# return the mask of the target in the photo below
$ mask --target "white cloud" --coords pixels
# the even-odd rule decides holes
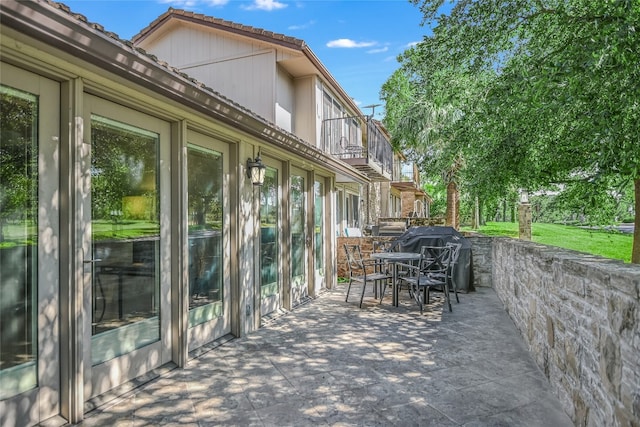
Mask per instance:
[[[285,8],[287,7],[287,4],[280,2],[276,0],[254,0],[253,4],[249,6],[245,7],[245,9],[250,10],[261,10],[270,11]]]
[[[416,45],[420,43],[420,41],[413,41],[415,42],[411,42],[406,45],[407,48],[415,47]]]
[[[290,30],[300,30],[308,28],[314,25],[316,23],[313,20],[306,23],[298,25],[292,25],[287,28]]]
[[[368,51],[366,52],[370,54],[382,53],[388,51],[388,47],[387,46],[380,48],[376,49],[372,49]]]
[[[332,48],[359,48],[375,46],[377,44],[374,42],[357,42],[353,40],[349,39],[338,39],[327,42],[326,46]]]

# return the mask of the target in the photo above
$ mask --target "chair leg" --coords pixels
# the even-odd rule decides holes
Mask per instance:
[[[346,295],[345,302],[348,302],[348,298],[350,290],[352,283],[352,279],[350,278],[347,291]]]
[[[452,307],[450,299],[449,288],[447,284],[446,284],[442,287],[444,287],[445,301],[448,305],[449,311],[452,312]]]
[[[425,295],[422,293],[428,291],[428,288],[421,290],[420,287],[416,286],[413,290],[413,296],[420,308],[420,312],[422,315],[423,311],[423,296]]]
[[[453,289],[457,304],[458,303],[460,303],[458,296],[457,290],[457,286],[456,286],[455,282],[451,282],[453,283]]]
[[[362,306],[364,295],[366,288],[366,281],[364,282],[363,283],[361,296],[360,303],[359,307],[361,308]],[[375,288],[375,284],[374,282],[374,286]]]
[[[380,283],[381,287],[380,290],[380,297],[379,304],[381,304],[383,300],[386,290],[386,289],[389,285],[387,282],[386,278],[385,280],[381,281]]]

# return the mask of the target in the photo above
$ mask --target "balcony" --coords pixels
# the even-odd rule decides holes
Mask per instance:
[[[325,120],[323,127],[323,137],[324,147],[328,148],[331,154],[347,163],[365,174],[373,181],[390,181],[392,177],[393,159],[393,149],[387,136],[375,121],[367,120],[364,135],[360,128],[347,125],[353,123],[353,118],[345,118],[343,119],[333,119]]]
[[[393,164],[392,186],[400,191],[406,191],[415,190],[420,188],[420,178],[417,166],[412,162],[397,160]]]

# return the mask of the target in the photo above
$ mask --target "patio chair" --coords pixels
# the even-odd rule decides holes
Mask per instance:
[[[448,283],[450,287],[454,292],[457,303],[460,302],[458,297],[457,288],[454,271],[459,259],[460,252],[462,245],[461,243],[455,243],[449,242],[445,245],[451,247],[451,258],[449,268],[447,274]]]
[[[356,244],[350,245],[345,243],[344,247],[346,254],[349,273],[349,282],[345,302],[348,302],[348,298],[351,287],[354,282],[362,283],[362,289],[359,307],[361,308],[367,284],[370,283],[374,286],[374,293],[377,297],[377,286],[389,280],[391,276],[384,272],[375,271],[378,266],[377,261],[372,259],[368,260],[363,260],[360,245]]]
[[[429,303],[429,292],[431,288],[441,288],[450,312],[452,308],[449,297],[449,284],[448,275],[453,249],[449,246],[423,246],[421,249],[421,258],[417,266],[406,264],[401,265],[409,271],[409,275],[399,279],[411,288],[414,299],[419,306],[421,314],[423,313],[423,306]]]
[[[390,281],[393,276],[392,266],[382,260],[376,260],[375,267],[375,272],[388,275],[388,280],[380,284],[380,292],[381,296],[380,301],[381,301],[387,286],[391,285]],[[393,249],[393,241],[373,241],[372,246],[372,253],[389,252]],[[377,291],[374,296],[377,298]]]

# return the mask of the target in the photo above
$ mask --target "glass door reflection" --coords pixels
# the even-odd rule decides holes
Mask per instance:
[[[92,114],[91,131],[91,209],[93,268],[92,299],[92,364],[96,365],[156,341],[160,340],[159,313],[159,257],[160,229],[159,206],[159,138],[157,134]]]
[[[188,177],[188,236],[189,280],[189,327],[201,324],[222,315],[223,311],[223,231],[223,158],[221,153],[189,144],[187,157]]]
[[[267,167],[263,186],[261,187],[260,206],[260,281],[262,305],[262,315],[267,314],[278,308],[279,302],[279,225],[280,216],[279,207],[278,169]]]
[[[325,257],[324,250],[324,185],[322,181],[316,180],[314,184],[314,227],[315,259],[316,291],[325,287],[324,276]]]
[[[291,293],[292,305],[298,304],[308,295],[306,274],[307,266],[306,210],[306,194],[305,177],[298,175],[291,175],[290,191],[291,241]]]
[[[0,314],[0,400],[16,395],[37,386],[37,355],[38,234],[38,96],[0,84],[0,127],[3,135],[0,139]]]

